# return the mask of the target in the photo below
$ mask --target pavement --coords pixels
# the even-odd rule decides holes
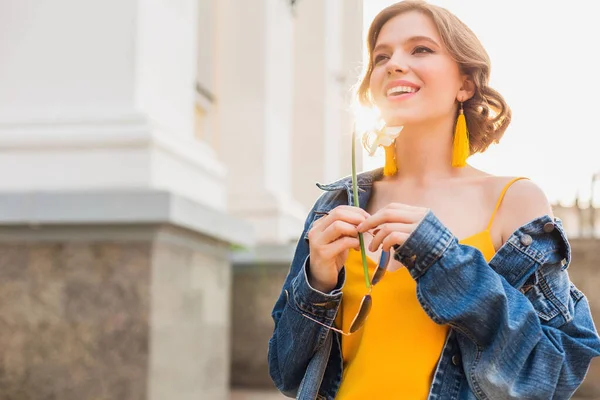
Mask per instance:
[[[267,390],[245,389],[232,389],[230,393],[230,400],[278,400],[289,399],[276,390]]]

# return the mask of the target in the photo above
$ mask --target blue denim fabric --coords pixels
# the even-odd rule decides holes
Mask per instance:
[[[567,270],[571,260],[571,250],[560,219],[546,215],[533,220],[516,230],[488,264],[479,250],[461,244],[430,211],[404,244],[396,250],[394,257],[405,265],[417,283],[417,298],[425,311],[437,324],[447,324],[451,327],[433,378],[429,399],[569,399],[585,377],[592,358],[600,355],[600,338],[592,320],[587,298],[570,281]],[[305,312],[325,324],[332,326],[341,301],[346,272],[341,270],[336,288],[329,293],[323,293],[309,286],[307,278],[310,265],[307,233],[316,219],[322,217],[314,211],[329,211],[341,204],[354,204],[350,176],[328,185],[316,184],[325,192],[317,201],[308,216],[280,296],[272,312],[275,328],[269,343],[269,372],[277,388],[287,396],[303,400],[334,399],[341,383],[343,366],[340,335],[302,316]],[[359,199],[362,208],[368,203],[373,181],[382,178],[382,168],[358,175]]]

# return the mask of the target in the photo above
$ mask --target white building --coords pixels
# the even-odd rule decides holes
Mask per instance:
[[[347,111],[349,88],[355,82],[362,56],[362,0],[298,0],[293,8],[290,0],[140,0],[70,1],[21,0],[0,2],[0,271],[4,271],[0,295],[10,293],[10,307],[3,310],[8,327],[1,334],[20,338],[7,352],[7,374],[16,380],[7,390],[30,390],[40,397],[84,399],[91,395],[117,399],[226,399],[229,382],[229,291],[231,287],[230,244],[242,245],[264,258],[278,254],[285,259],[301,230],[306,213],[320,192],[313,184],[349,174],[351,117]],[[28,376],[27,388],[18,386]]]

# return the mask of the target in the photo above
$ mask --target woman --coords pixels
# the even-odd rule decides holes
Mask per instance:
[[[309,214],[288,275],[272,314],[276,326],[268,347],[271,378],[282,393],[302,399],[568,399],[583,380],[592,358],[600,354],[600,341],[585,297],[569,280],[570,247],[559,219],[555,218],[543,192],[528,179],[493,176],[468,165],[465,158],[499,140],[510,121],[510,110],[501,96],[488,86],[490,59],[474,34],[456,17],[444,9],[418,1],[405,1],[388,7],[375,17],[368,34],[369,62],[357,92],[361,104],[378,109],[387,127],[404,127],[393,143],[385,147],[386,167],[358,175],[359,207],[355,207],[350,177],[319,187],[325,191]],[[358,234],[362,232],[369,251],[368,270],[374,286],[364,280]]]

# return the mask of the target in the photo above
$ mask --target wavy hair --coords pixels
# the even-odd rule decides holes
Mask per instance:
[[[381,11],[374,19],[369,28],[367,36],[367,49],[368,61],[360,78],[355,88],[355,95],[361,107],[376,108],[370,90],[370,79],[373,68],[372,53],[379,34],[384,24],[397,15],[411,11],[418,11],[431,18],[437,29],[443,44],[451,56],[457,63],[462,74],[469,76],[475,87],[475,93],[471,98],[464,102],[463,106],[469,132],[471,154],[485,151],[493,142],[498,143],[510,122],[512,113],[504,98],[495,90],[488,86],[490,75],[491,64],[488,54],[475,34],[459,19],[453,14],[445,9],[420,0],[406,0],[389,6]],[[367,134],[363,139],[363,145],[367,146]]]

